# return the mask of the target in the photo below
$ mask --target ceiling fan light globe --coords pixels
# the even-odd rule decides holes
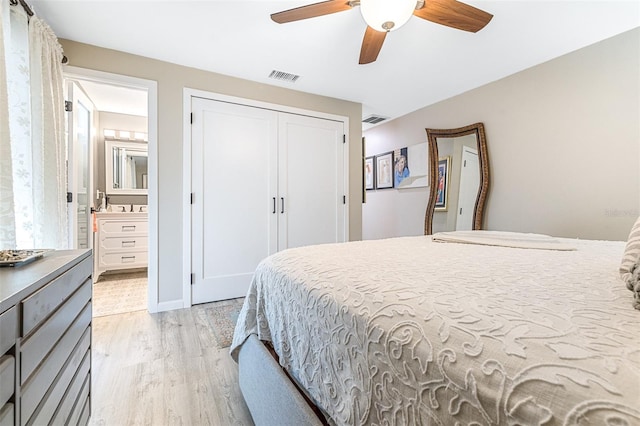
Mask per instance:
[[[367,25],[377,31],[384,32],[396,30],[404,25],[412,15],[416,5],[416,0],[360,0],[360,7],[361,13]]]

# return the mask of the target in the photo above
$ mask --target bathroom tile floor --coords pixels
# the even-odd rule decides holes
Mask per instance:
[[[147,270],[135,272],[111,274],[102,274],[97,282],[93,283],[93,317],[98,317],[138,311],[147,309],[147,293],[148,289]]]

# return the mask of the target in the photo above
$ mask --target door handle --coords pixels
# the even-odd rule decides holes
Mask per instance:
[[[272,213],[275,214],[276,214],[276,197],[271,198],[273,199],[273,209]]]
[[[281,197],[281,214],[283,214],[285,212],[284,199],[285,198]]]

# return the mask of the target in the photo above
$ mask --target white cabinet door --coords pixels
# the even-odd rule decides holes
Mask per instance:
[[[193,116],[192,135],[192,189],[195,195],[192,210],[192,269],[195,280],[192,290],[192,304],[245,296],[255,269],[260,260],[277,251],[277,216],[274,212],[274,198],[277,193],[277,112],[198,98],[193,98],[192,105]]]
[[[344,162],[343,123],[324,119],[298,115],[281,113],[279,119],[279,172],[278,185],[280,208],[278,236],[278,250],[315,244],[341,242],[345,241],[345,206],[343,198],[345,194]]]
[[[271,110],[193,97],[192,158],[191,183],[194,200],[192,207],[192,271],[195,280],[192,286],[192,304],[245,296],[258,262],[281,249],[321,243],[346,241],[345,169],[344,160],[343,123],[329,120],[279,112]]]

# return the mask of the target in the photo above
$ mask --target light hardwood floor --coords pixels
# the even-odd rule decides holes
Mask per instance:
[[[240,392],[238,381],[238,367],[229,354],[229,348],[217,349],[208,321],[203,318],[205,305],[197,305],[192,308],[153,314],[143,311],[93,318],[92,371],[92,411],[90,425],[122,426],[135,425],[171,426],[177,425],[254,425]]]

